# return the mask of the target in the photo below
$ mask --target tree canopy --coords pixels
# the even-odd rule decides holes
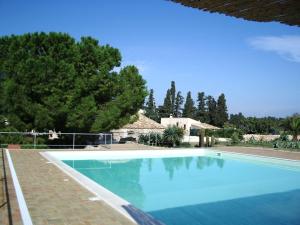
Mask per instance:
[[[194,118],[196,109],[195,110],[194,102],[191,96],[191,92],[189,91],[187,94],[186,101],[184,105],[183,111],[182,115],[183,117]]]
[[[98,41],[91,37],[83,37],[78,41],[64,33],[45,33],[30,33],[18,36],[13,35],[0,37],[0,115],[6,119],[11,127],[21,131],[34,129],[41,131],[51,129],[66,131],[86,132],[95,131],[106,131],[113,128],[117,128],[127,123],[132,115],[136,113],[143,105],[147,93],[145,83],[136,67],[128,66],[117,72],[113,69],[121,65],[121,55],[119,50],[108,45],[100,45]]]

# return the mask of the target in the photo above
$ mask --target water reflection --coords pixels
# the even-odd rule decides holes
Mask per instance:
[[[180,177],[189,177],[189,174],[193,174],[195,170],[202,170],[208,167],[216,167],[223,168],[225,162],[222,158],[200,157],[175,157],[177,158],[147,159],[119,160],[107,160],[103,161],[95,160],[86,160],[64,161],[67,164],[106,188],[132,203],[137,207],[143,208],[147,201],[145,191],[143,188],[147,187],[149,191],[158,189],[157,185],[160,184],[162,185],[168,183],[163,180],[165,173],[172,181],[176,172],[180,173]],[[144,172],[148,170],[148,174]],[[160,189],[165,187],[159,187]]]
[[[194,158],[192,157],[179,157],[177,158],[163,158],[162,160],[164,165],[165,171],[167,171],[170,179],[173,179],[175,171],[181,169],[184,165],[186,169],[189,170],[191,165]],[[215,165],[222,169],[223,168],[225,163],[224,159],[219,158],[205,157],[199,156],[201,157],[195,157],[196,161],[196,168],[200,170],[204,169],[205,167],[209,167]]]

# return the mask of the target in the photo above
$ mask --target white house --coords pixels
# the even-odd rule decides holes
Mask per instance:
[[[114,130],[110,131],[113,133],[114,140],[119,141],[123,138],[128,138],[130,137],[135,139],[138,140],[139,135],[143,134],[158,133],[162,134],[164,132],[165,128],[164,126],[149,118],[145,116],[142,110],[141,109],[138,113],[138,119],[134,123],[125,125],[119,129]]]
[[[184,136],[182,141],[185,142],[187,142],[193,144],[198,144],[199,142],[199,136],[192,136],[190,135],[190,131],[193,129],[197,130],[202,129],[213,129],[211,130],[221,129],[219,128],[214,126],[206,123],[203,123],[199,121],[189,118],[174,118],[171,116],[168,118],[161,118],[161,124],[165,127],[172,126],[176,126],[181,128],[184,129]]]
[[[189,118],[175,118],[171,116],[172,117],[166,118],[161,118],[161,125],[163,125],[165,127],[172,126],[176,126],[184,129],[185,133],[185,135],[189,135],[191,129],[213,129],[211,130],[221,129],[219,128],[214,126],[206,123],[203,123],[199,121]]]

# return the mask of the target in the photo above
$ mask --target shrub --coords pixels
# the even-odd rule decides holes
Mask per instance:
[[[156,133],[152,132],[149,134],[140,134],[138,139],[138,143],[149,145],[149,144],[152,145],[162,145],[163,139],[161,134],[160,133]]]
[[[238,136],[241,141],[243,138],[243,134],[242,130],[234,128],[222,128],[224,129],[214,130],[206,130],[206,134],[209,136],[213,136],[223,138],[231,138],[234,133],[237,133]]]
[[[177,145],[179,145],[182,139],[184,134],[184,130],[183,129],[176,126],[171,126],[167,128],[166,128],[163,134],[163,140],[164,144],[168,146],[175,147]]]
[[[237,132],[234,132],[231,137],[231,144],[233,144],[234,145],[239,143],[240,141],[239,136]]]

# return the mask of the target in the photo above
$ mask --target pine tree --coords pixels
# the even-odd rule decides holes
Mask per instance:
[[[208,96],[206,102],[207,107],[208,111],[208,121],[207,121],[209,124],[216,125],[216,121],[217,104],[215,100],[212,96]]]
[[[153,89],[150,89],[150,92],[147,103],[146,104],[145,111],[145,115],[151,119],[152,119],[158,122],[159,120],[159,116],[157,111],[154,97],[154,93]]]
[[[182,106],[184,100],[183,96],[182,96],[180,91],[178,92],[177,93],[175,101],[174,117],[181,117],[182,113],[181,111],[182,111],[181,105]]]
[[[205,99],[205,94],[204,92],[200,92],[199,91],[197,100],[198,104],[197,111],[197,116],[196,118],[202,122],[207,122],[207,113]]]
[[[187,94],[186,100],[183,111],[183,117],[194,118],[195,116],[195,111],[194,102],[191,96],[191,93],[190,90]]]
[[[217,101],[216,116],[216,125],[222,127],[224,126],[224,123],[228,121],[228,117],[227,108],[226,102],[225,95],[222,93],[219,97]]]

